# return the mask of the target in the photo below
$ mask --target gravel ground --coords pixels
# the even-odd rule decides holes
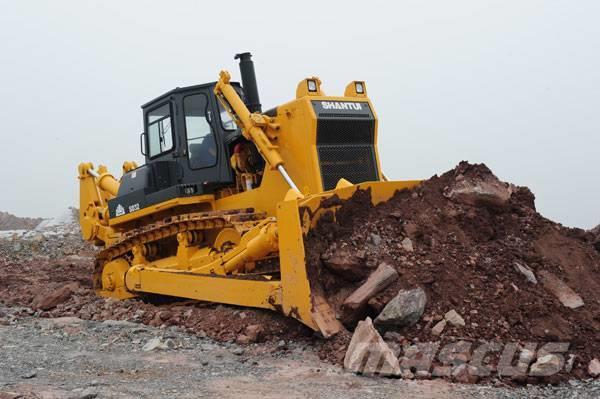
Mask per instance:
[[[313,352],[293,343],[275,345],[254,344],[243,347],[233,344],[217,343],[209,339],[183,333],[174,328],[159,329],[123,321],[94,322],[71,318],[46,319],[34,317],[28,309],[0,306],[0,399],[13,398],[193,398],[201,397],[314,398],[364,397],[465,398],[600,398],[600,381],[579,381],[557,386],[535,386],[519,387],[452,384],[442,380],[422,381],[362,377],[345,372],[339,367],[319,361]],[[149,342],[157,342],[165,348],[145,351]]]

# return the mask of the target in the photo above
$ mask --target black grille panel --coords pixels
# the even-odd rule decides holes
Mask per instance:
[[[350,101],[319,100],[311,102],[317,116],[317,149],[324,191],[334,189],[339,179],[343,178],[354,184],[379,180],[374,147],[375,119],[368,102]]]
[[[340,178],[344,178],[354,184],[361,183],[361,182],[378,180],[378,176],[375,161],[375,157],[373,145],[364,144],[362,145],[318,145],[318,152],[324,191],[335,188],[335,187]]]

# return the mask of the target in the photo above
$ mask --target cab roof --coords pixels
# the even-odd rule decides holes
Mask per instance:
[[[172,95],[194,90],[210,88],[218,82],[214,81],[208,83],[202,84],[183,87],[177,87],[149,101],[141,106],[142,110],[166,99]],[[231,82],[232,85],[240,87],[239,82]]]

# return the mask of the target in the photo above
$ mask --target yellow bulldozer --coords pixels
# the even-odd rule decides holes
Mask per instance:
[[[382,173],[377,147],[377,118],[364,81],[352,81],[347,85],[343,96],[326,96],[317,77],[306,78],[297,85],[295,99],[262,113],[251,53],[238,54],[242,84],[231,82],[228,71],[221,71],[218,82],[173,89],[142,106],[144,130],[140,137],[141,151],[146,160],[142,167],[131,161],[123,163],[123,175],[117,180],[104,166],[82,163],[78,167],[80,186],[80,221],[83,238],[101,247],[97,257],[93,282],[98,295],[120,299],[155,294],[249,307],[271,309],[295,318],[325,337],[333,336],[342,327],[317,282],[312,278],[305,262],[305,238],[324,214],[333,212],[357,190],[370,189],[373,204],[389,199],[396,191],[416,186],[420,181],[388,181]]]

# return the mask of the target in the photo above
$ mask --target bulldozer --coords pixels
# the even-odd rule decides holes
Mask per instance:
[[[124,162],[121,178],[117,179],[101,164],[97,168],[89,161],[78,166],[80,189],[80,224],[83,238],[99,246],[92,283],[98,295],[122,300],[149,295],[156,295],[274,310],[296,319],[326,338],[338,333],[341,326],[332,307],[306,263],[305,238],[325,214],[334,215],[343,200],[350,197],[358,190],[370,190],[373,205],[389,199],[396,191],[415,187],[420,181],[388,181],[382,172],[377,146],[378,120],[364,81],[351,81],[341,96],[326,96],[317,76],[301,80],[291,101],[263,112],[258,91],[254,64],[250,52],[235,55],[239,62],[241,84],[232,81],[228,71],[221,71],[217,82],[173,89],[142,106],[144,129],[140,136],[140,150],[146,162],[140,166],[131,161]]]

